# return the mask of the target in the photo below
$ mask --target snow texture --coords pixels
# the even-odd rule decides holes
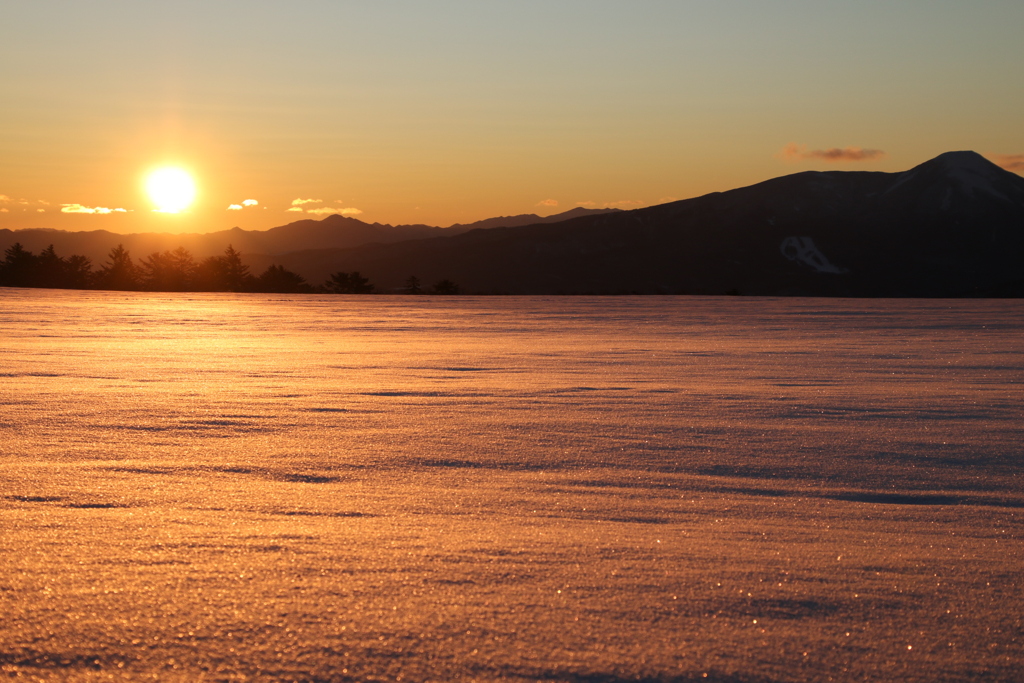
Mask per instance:
[[[830,263],[826,256],[817,248],[811,237],[803,236],[791,236],[784,238],[780,246],[780,251],[787,259],[805,264],[817,272],[822,273],[842,274],[849,271],[842,269]]]
[[[1000,169],[979,155],[975,154],[968,154],[960,155],[952,153],[942,157],[948,176],[959,184],[962,189],[974,195],[979,192],[990,194],[1006,201],[1010,201],[1008,197],[996,189],[995,185],[1000,179]]]
[[[898,175],[896,180],[889,187],[885,193],[890,193],[916,179],[922,174],[932,172],[938,167],[944,180],[950,181],[963,192],[975,196],[979,193],[989,194],[1005,201],[1012,201],[995,186],[1002,181],[1004,172],[997,166],[975,152],[948,152],[937,157],[933,160]],[[948,199],[943,199],[943,210],[948,209],[949,204]]]
[[[1020,676],[1024,493],[1021,477],[1024,302],[663,297],[454,297],[175,295],[0,289],[0,673],[29,680],[548,681],[1016,680]]]

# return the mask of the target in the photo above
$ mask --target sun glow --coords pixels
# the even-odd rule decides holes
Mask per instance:
[[[149,196],[157,207],[156,211],[164,213],[178,213],[188,208],[194,200],[196,193],[195,185],[190,175],[181,168],[167,167],[155,170],[148,175],[146,181],[146,189]]]

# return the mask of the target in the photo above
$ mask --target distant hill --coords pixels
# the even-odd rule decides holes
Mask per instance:
[[[581,216],[557,223],[472,230],[447,238],[364,245],[356,248],[294,252],[274,260],[318,283],[331,272],[359,270],[383,290],[400,287],[410,274],[428,283],[447,277],[471,292],[546,293],[611,293],[615,292],[854,296],[947,296],[1024,295],[1024,178],[1004,170],[973,152],[950,152],[903,173],[859,172],[804,172],[729,191],[633,211]]]
[[[112,248],[121,243],[137,261],[154,252],[172,250],[183,245],[199,259],[221,253],[229,244],[246,256],[261,255],[261,262],[270,257],[298,250],[352,247],[369,243],[393,243],[405,240],[452,236],[476,229],[544,223],[553,223],[574,218],[617,211],[613,209],[577,209],[546,217],[529,214],[488,219],[468,224],[458,224],[445,228],[422,225],[407,225],[369,224],[353,218],[333,215],[320,220],[302,220],[264,231],[248,231],[238,228],[210,233],[146,233],[120,234],[104,231],[72,232],[48,229],[0,230],[0,252],[18,241],[28,250],[37,253],[52,243],[60,256],[80,254],[90,258],[96,266],[102,264]]]

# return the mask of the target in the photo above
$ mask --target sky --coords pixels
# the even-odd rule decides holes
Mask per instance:
[[[578,206],[634,208],[726,190],[805,169],[902,171],[946,151],[971,149],[1024,174],[1023,2],[1019,0],[856,0],[513,0],[222,2],[58,1],[5,2],[0,37],[0,228],[183,232],[263,228],[340,212],[369,222],[447,225],[501,215],[558,213]],[[196,201],[180,214],[157,212],[143,185],[148,171],[169,166],[186,170],[196,182]]]

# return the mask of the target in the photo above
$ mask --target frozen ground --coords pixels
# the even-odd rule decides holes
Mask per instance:
[[[1024,661],[1024,487],[1021,458],[1024,439],[1024,302],[711,298],[477,298],[178,295],[0,290],[0,670],[5,676],[55,680],[482,680],[526,681],[1022,680]]]

